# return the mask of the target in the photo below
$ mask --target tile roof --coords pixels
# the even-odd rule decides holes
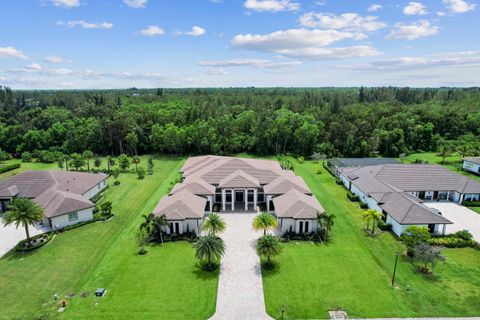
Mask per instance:
[[[179,183],[175,185],[170,193],[171,194],[173,194],[185,189],[189,190],[192,193],[196,195],[214,195],[215,193],[215,186],[212,185],[205,182],[205,181],[201,179],[196,182],[188,183]]]
[[[305,219],[312,219],[316,218],[318,212],[321,214],[325,212],[324,208],[321,205],[316,198],[317,197],[307,195],[295,189],[291,189],[291,190],[284,194],[280,196],[273,198],[273,202],[275,207],[275,212],[278,218],[282,218]]]
[[[380,158],[334,158],[327,160],[336,167],[358,167],[378,165],[389,164],[398,164],[402,162],[393,158],[384,158],[378,157]]]
[[[480,165],[480,157],[466,157],[465,156],[464,161],[468,161],[473,163],[478,164]]]
[[[153,211],[153,214],[157,216],[165,215],[168,220],[202,219],[204,215],[205,206],[207,201],[205,198],[195,195],[186,189],[185,189],[172,195],[163,197],[159,202]]]
[[[261,186],[258,180],[241,170],[237,170],[232,173],[221,180],[219,184],[219,188],[257,188]]]
[[[312,194],[308,187],[302,178],[298,176],[291,176],[287,177],[281,176],[264,186],[264,193],[267,194],[274,195],[283,194],[287,192],[292,189],[295,189],[305,194]]]
[[[53,188],[48,190],[41,195],[32,200],[37,203],[44,208],[44,215],[49,218],[60,216],[65,214],[81,210],[94,207],[95,205],[84,197],[82,195],[70,192],[56,190]]]

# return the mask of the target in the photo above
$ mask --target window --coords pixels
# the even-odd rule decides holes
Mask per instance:
[[[78,213],[76,212],[71,212],[73,213],[69,213],[68,216],[69,221],[79,220],[78,219]]]

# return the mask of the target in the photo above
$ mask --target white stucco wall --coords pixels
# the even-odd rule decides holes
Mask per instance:
[[[469,161],[468,160],[464,160],[463,165],[463,169],[471,172],[478,173],[476,174],[480,173],[480,165]]]
[[[87,199],[91,199],[97,194],[107,187],[107,180],[105,179],[83,194],[83,196],[87,198]]]
[[[60,216],[54,217],[50,219],[52,228],[54,230],[58,229],[81,222],[88,221],[93,219],[93,206],[92,208],[82,209],[84,210],[77,211],[78,218],[77,220],[69,221],[68,217],[68,213]]]
[[[188,220],[174,221],[169,221],[169,223],[179,223],[179,234],[183,234],[183,233],[187,232],[187,230],[191,231],[195,231],[198,237],[201,226],[202,220],[200,219],[186,219]],[[170,234],[170,228],[171,227],[167,226],[161,229],[167,234]]]
[[[318,226],[315,219],[299,219],[299,220],[288,218],[282,218],[280,223],[280,221],[279,221],[281,233],[282,234],[289,231],[291,226],[293,231],[296,233],[298,234],[300,221],[306,222],[307,220],[309,223],[309,227],[306,233],[308,233],[312,232],[318,228]]]

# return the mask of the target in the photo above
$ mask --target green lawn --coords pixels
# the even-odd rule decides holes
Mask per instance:
[[[274,317],[279,318],[281,307],[286,306],[285,319],[326,318],[328,310],[345,309],[351,317],[407,317],[458,316],[478,316],[480,312],[479,298],[480,294],[480,252],[472,249],[447,249],[442,251],[448,260],[436,267],[435,277],[430,278],[418,273],[416,267],[405,256],[399,259],[397,278],[398,288],[392,290],[390,283],[393,269],[395,249],[403,246],[387,231],[374,239],[362,231],[363,224],[358,205],[347,200],[345,190],[334,183],[334,179],[325,171],[319,163],[306,162],[302,164],[295,163],[296,173],[302,176],[328,212],[336,215],[332,242],[327,245],[316,245],[306,242],[292,242],[285,244],[282,254],[275,259],[277,266],[274,271],[263,271],[264,288],[267,312]],[[320,167],[322,174],[315,174]],[[410,286],[411,290],[407,292],[406,287]]]
[[[136,174],[120,174],[120,186],[112,186],[105,192],[105,199],[113,202],[114,218],[110,221],[91,224],[56,236],[48,245],[35,252],[28,254],[9,253],[0,260],[0,319],[35,319],[44,314],[50,319],[60,318],[67,319],[142,319],[146,318],[165,319],[204,319],[213,314],[215,309],[218,274],[208,274],[198,269],[191,244],[183,242],[173,243],[148,248],[149,252],[146,256],[138,256],[134,238],[134,231],[138,226],[142,215],[151,212],[161,196],[167,192],[182,163],[181,159],[163,158],[155,161],[155,173],[142,181],[136,179]],[[75,293],[76,297],[68,298],[69,305],[65,313],[57,314],[58,305],[52,300],[55,292],[62,298],[69,293]],[[108,291],[107,295],[97,301],[91,294],[97,287],[105,287]],[[31,169],[54,168],[57,165],[45,165],[31,163],[22,165],[21,170]],[[91,293],[87,298],[78,297],[83,290]]]
[[[468,208],[480,214],[480,207],[470,207]]]

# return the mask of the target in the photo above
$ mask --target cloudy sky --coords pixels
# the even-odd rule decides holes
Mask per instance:
[[[0,85],[7,85],[15,89],[34,88],[106,88],[147,87],[306,86],[310,87],[335,86],[480,86],[480,9],[475,0],[420,0],[416,1],[342,0],[18,0],[2,0],[0,15]]]

